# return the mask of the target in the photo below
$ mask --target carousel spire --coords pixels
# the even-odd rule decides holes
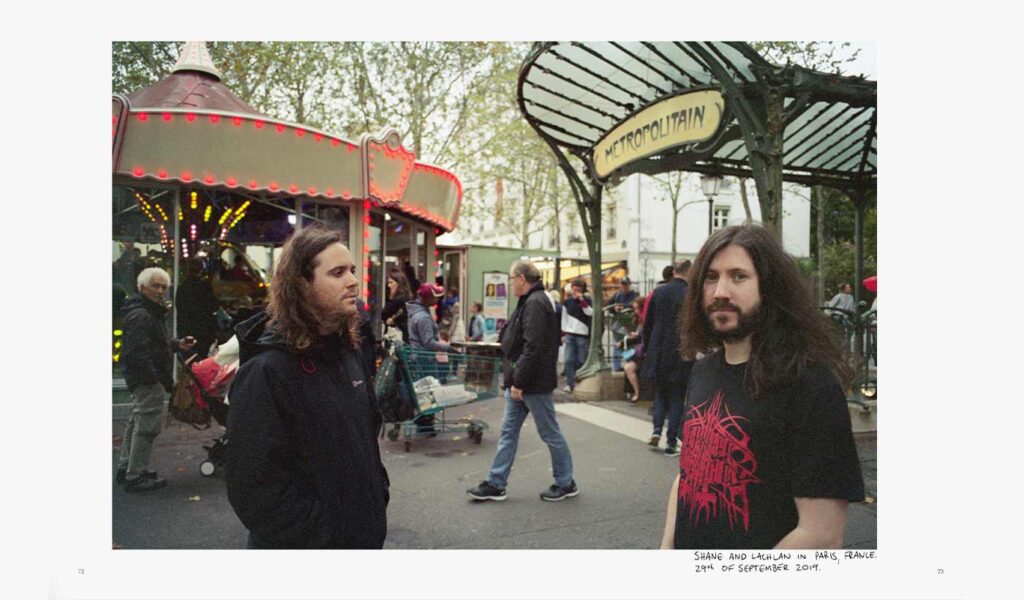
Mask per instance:
[[[213,76],[220,82],[221,77],[221,73],[215,66],[211,58],[205,42],[186,42],[182,45],[178,60],[172,72],[191,71],[196,71],[206,73]]]

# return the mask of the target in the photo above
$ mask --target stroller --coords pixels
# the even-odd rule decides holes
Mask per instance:
[[[227,389],[238,370],[238,345],[235,337],[220,347],[215,355],[194,363],[193,357],[184,362],[179,359],[179,380],[169,408],[169,416],[203,431],[211,426],[211,417],[218,425],[226,427],[228,411]],[[207,459],[199,464],[200,473],[205,476],[211,476],[224,465],[224,454],[227,442],[226,435],[222,434],[209,445],[202,446],[207,452]]]

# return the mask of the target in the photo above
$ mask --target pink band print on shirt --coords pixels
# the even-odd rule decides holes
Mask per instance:
[[[681,474],[678,497],[689,510],[690,523],[708,522],[724,510],[728,518],[730,529],[735,530],[737,523],[742,523],[744,531],[749,530],[750,509],[747,494],[747,484],[761,482],[756,476],[757,460],[749,448],[750,437],[739,424],[746,418],[731,415],[723,406],[723,395],[719,390],[711,400],[690,409],[684,422],[680,462]]]

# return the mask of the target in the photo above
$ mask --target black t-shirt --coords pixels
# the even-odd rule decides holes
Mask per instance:
[[[830,498],[860,501],[864,496],[863,482],[844,393],[834,375],[822,366],[810,366],[794,384],[765,393],[757,400],[749,400],[744,383],[745,364],[727,365],[723,350],[695,363],[690,377],[681,432],[680,480],[675,529],[675,548],[694,549],[771,548],[796,527],[798,520],[795,497]]]

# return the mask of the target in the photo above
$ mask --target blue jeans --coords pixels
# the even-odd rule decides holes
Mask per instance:
[[[613,339],[612,352],[612,372],[623,371],[622,360],[623,349],[617,344],[625,339],[625,335],[621,335],[613,332],[612,339]]]
[[[589,337],[567,334],[564,339],[566,345],[564,354],[566,382],[570,389],[574,389],[576,381],[575,376],[576,371],[582,366],[588,356],[589,344]]]
[[[668,429],[666,433],[666,442],[668,446],[676,445],[679,437],[686,390],[685,386],[658,385],[653,408],[653,434],[660,435],[667,415],[668,419]]]
[[[527,415],[532,412],[539,435],[549,449],[555,483],[565,488],[573,481],[573,469],[571,455],[566,441],[556,421],[552,392],[536,394],[524,394],[522,401],[512,400],[510,390],[505,390],[505,411],[497,444],[497,451],[487,478],[490,483],[501,490],[506,487],[515,457],[521,428]]]

